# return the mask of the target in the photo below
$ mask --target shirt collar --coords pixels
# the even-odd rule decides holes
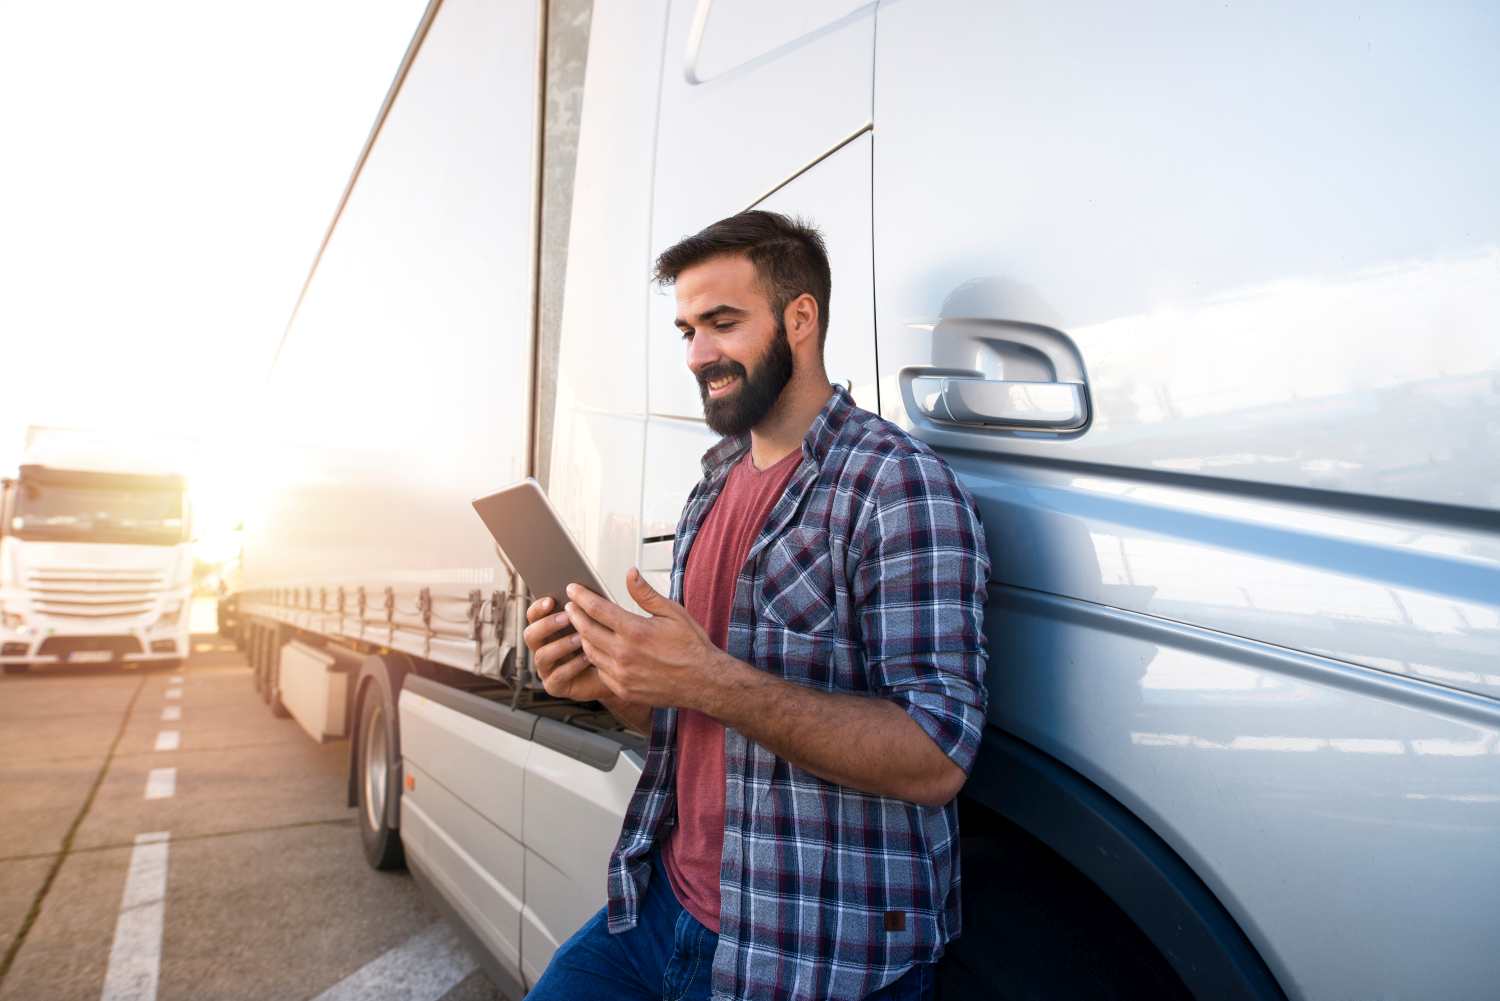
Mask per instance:
[[[832,447],[854,407],[852,398],[844,387],[834,384],[829,399],[813,421],[802,443],[803,457],[820,467]],[[750,434],[746,433],[723,438],[702,456],[702,466],[706,479],[713,480],[728,473],[728,468],[749,449],[751,443]]]

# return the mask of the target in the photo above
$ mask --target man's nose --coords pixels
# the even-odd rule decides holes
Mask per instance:
[[[695,375],[702,370],[720,359],[720,355],[711,338],[702,334],[697,334],[689,340],[687,351],[687,365]]]

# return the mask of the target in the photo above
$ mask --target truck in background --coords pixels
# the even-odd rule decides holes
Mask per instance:
[[[512,3],[435,0],[427,10],[342,199],[282,342],[260,416],[269,504],[249,520],[234,618],[264,698],[319,739],[350,739],[349,797],[372,865],[406,865],[477,951],[500,990],[518,998],[603,897],[605,863],[640,768],[640,742],[597,706],[559,703],[535,685],[519,636],[526,586],[500,560],[468,501],[531,472],[543,482],[573,533],[609,581],[636,565],[664,590],[678,514],[712,440],[672,325],[673,300],[646,284],[654,254],[702,225],[750,206],[805,215],[826,233],[834,274],[828,374],[946,457],[977,499],[991,547],[989,717],[979,761],[962,795],[964,929],[943,963],[947,996],[1214,998],[1483,997],[1500,976],[1500,956],[1489,945],[1500,873],[1500,381],[1500,203],[1492,188],[1500,121],[1488,113],[1495,12],[1178,7],[828,0],[775,8],[742,0]]]
[[[0,508],[0,661],[8,674],[42,665],[117,662],[178,666],[188,655],[192,582],[192,534],[187,483],[180,458],[98,431],[33,426],[26,431],[23,458],[16,477],[4,479]]]

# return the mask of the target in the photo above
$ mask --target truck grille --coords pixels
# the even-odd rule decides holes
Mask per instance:
[[[91,620],[140,616],[152,610],[164,589],[165,576],[162,572],[121,570],[102,567],[88,568],[38,568],[29,574],[28,585],[34,610],[51,617]]]

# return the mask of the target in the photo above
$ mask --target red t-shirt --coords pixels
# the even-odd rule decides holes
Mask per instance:
[[[677,824],[662,849],[663,862],[678,901],[701,923],[716,933],[720,926],[720,873],[724,826],[725,790],[724,729],[719,722],[694,710],[678,711],[675,749]],[[765,470],[756,470],[748,453],[731,469],[726,482],[694,540],[685,565],[684,606],[718,648],[725,648],[736,580],[750,548],[799,463],[800,447]]]

